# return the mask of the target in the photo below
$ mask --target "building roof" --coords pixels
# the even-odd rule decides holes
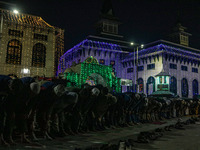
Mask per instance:
[[[86,38],[89,40],[102,42],[116,44],[120,46],[123,51],[127,51],[128,52],[132,51],[131,47],[130,46],[130,42],[125,41],[123,37],[124,36],[116,35],[112,35],[112,39],[111,36],[108,35],[107,37],[106,34],[102,34],[101,36],[91,35],[90,35]]]
[[[163,69],[160,73],[155,76],[155,77],[160,76],[170,76],[168,73],[164,72],[164,71]]]
[[[39,16],[35,16],[27,14],[20,13],[16,14],[13,12],[8,10],[0,9],[0,10],[3,15],[4,19],[5,20],[9,22],[13,22],[19,24],[25,24],[29,25],[36,26],[44,28],[54,28],[56,27],[52,26],[46,22],[40,17]]]
[[[191,57],[195,59],[200,59],[200,50],[184,46],[163,40],[160,40],[152,43],[150,43],[145,46],[147,48],[138,51],[138,55],[142,57],[143,55],[147,55],[153,53],[160,52],[162,52],[160,51],[169,53],[173,55],[173,54],[177,54],[181,56]],[[129,59],[134,57],[134,53],[130,53],[124,60],[125,62],[128,58]],[[136,55],[136,52],[135,53]]]
[[[61,60],[66,55],[72,52],[74,52],[80,49],[81,48],[88,48],[88,49],[92,48],[96,50],[100,50],[105,51],[115,52],[127,53],[129,53],[125,51],[125,52],[122,49],[119,45],[111,43],[102,42],[96,41],[86,39],[84,40],[69,50],[62,56],[61,55]]]

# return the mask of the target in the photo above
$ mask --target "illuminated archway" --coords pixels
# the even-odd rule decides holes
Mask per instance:
[[[153,93],[154,91],[155,93],[155,81],[154,77],[150,76],[147,81],[147,87],[145,88],[147,88],[146,92],[147,90],[147,95],[149,95]]]

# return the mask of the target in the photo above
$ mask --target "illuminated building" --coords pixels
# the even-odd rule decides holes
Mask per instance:
[[[130,42],[123,41],[123,36],[119,35],[118,29],[120,24],[119,20],[115,17],[111,5],[107,8],[103,9],[101,19],[97,24],[97,35],[91,35],[68,51],[61,57],[58,68],[58,73],[63,74],[67,68],[71,68],[74,64],[78,64],[82,62],[87,58],[91,56],[95,57],[101,65],[108,65],[112,66],[117,78],[121,78],[122,92],[137,92],[149,95],[156,91],[163,90],[167,90],[182,97],[192,97],[200,93],[199,83],[200,81],[200,76],[198,72],[200,64],[200,50],[189,47],[189,38],[190,34],[185,31],[186,28],[179,24],[174,28],[173,33],[169,35],[168,41],[164,40],[155,41],[139,48],[138,55],[137,52],[133,52],[135,48],[130,46]],[[156,84],[156,77],[158,81],[158,75],[161,75],[163,70],[166,73],[159,77],[159,80]]]
[[[158,89],[160,85],[156,85],[156,76],[164,70],[165,73],[169,75],[169,90],[173,93],[178,95],[181,97],[192,97],[199,94],[200,92],[199,86],[200,76],[198,72],[200,64],[200,50],[178,44],[163,40],[160,40],[146,45],[146,47],[138,52],[139,53],[137,71],[138,69],[138,92],[144,93],[148,95],[154,92]],[[122,72],[124,72],[122,78],[133,79],[133,83],[136,83],[135,76],[136,65],[133,64],[134,60],[133,57],[134,53],[130,53],[122,62],[123,66]],[[124,86],[122,89],[123,92],[128,91],[133,91],[133,86]]]
[[[54,77],[57,67],[59,58],[63,54],[64,50],[64,30],[50,25],[46,22],[40,17],[21,13],[17,11],[11,11],[3,9],[0,9],[0,22],[1,20],[0,29],[0,70],[1,74],[5,74],[6,75],[10,74],[14,74],[19,77],[26,76],[41,76]]]
[[[115,76],[112,72],[112,66],[100,65],[96,58],[89,56],[84,62],[76,64],[74,64],[69,68],[65,70],[64,74],[64,78],[76,84],[76,87],[81,87],[82,84],[87,83],[91,85],[101,84],[102,85],[111,88],[117,92],[121,92],[121,80]]]
[[[85,61],[85,59],[91,56],[95,57],[101,65],[111,65],[117,77],[123,76],[121,74],[122,67],[121,62],[125,56],[129,54],[130,48],[130,43],[124,40],[123,36],[119,34],[119,27],[120,23],[119,19],[115,17],[111,2],[110,0],[106,0],[103,4],[100,17],[101,18],[96,24],[96,31],[97,31],[96,35],[90,35],[84,40],[80,43],[75,46],[71,49],[66,52],[60,59],[59,65],[58,68],[58,74],[62,74],[66,69],[71,67],[73,63],[79,63]]]

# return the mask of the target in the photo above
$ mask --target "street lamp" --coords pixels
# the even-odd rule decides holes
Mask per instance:
[[[15,9],[14,11],[13,9],[13,13],[18,14],[19,12],[19,11]]]
[[[135,48],[133,49],[134,51],[134,56],[133,61],[134,59],[133,64],[134,68],[137,68],[135,69],[134,70],[134,87],[133,88],[135,93],[135,89],[137,93],[138,91],[138,55],[139,57],[138,53],[138,49],[141,48],[143,49],[144,48],[144,44],[136,44],[132,42],[130,44],[131,46],[135,45],[136,47],[136,55],[135,52]],[[135,87],[135,80],[136,82],[136,90]]]

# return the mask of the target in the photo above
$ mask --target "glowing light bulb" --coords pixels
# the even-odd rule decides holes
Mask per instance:
[[[20,12],[17,10],[13,10],[14,13],[17,14]]]

